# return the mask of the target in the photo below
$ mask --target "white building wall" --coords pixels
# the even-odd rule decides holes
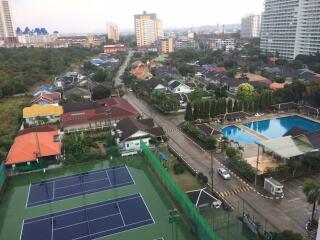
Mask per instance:
[[[15,32],[13,20],[12,16],[11,3],[8,1],[10,0],[0,0],[0,38],[15,37]]]
[[[260,37],[260,30],[261,26],[260,15],[257,15],[251,14],[241,19],[241,38],[249,38]]]

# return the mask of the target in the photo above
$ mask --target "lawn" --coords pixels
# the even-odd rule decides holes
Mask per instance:
[[[30,97],[11,97],[9,98],[5,98],[0,100],[0,123],[1,121],[0,128],[0,162],[4,160],[14,138],[15,134],[20,126],[22,119],[22,109],[26,106],[30,105]]]

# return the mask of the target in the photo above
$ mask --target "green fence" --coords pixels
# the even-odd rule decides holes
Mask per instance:
[[[142,152],[146,157],[150,166],[151,166],[154,172],[164,186],[166,190],[170,193],[182,214],[190,224],[194,232],[200,240],[218,240],[218,238],[211,229],[206,221],[198,211],[186,195],[178,186],[162,165],[160,162],[152,152],[146,145],[143,141],[140,141],[141,148]]]
[[[1,164],[0,167],[0,193],[1,191],[1,190],[4,184],[7,177],[6,169],[4,164]]]

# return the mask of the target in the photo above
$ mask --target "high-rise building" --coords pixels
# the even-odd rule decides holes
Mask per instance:
[[[162,21],[159,19],[157,19],[156,22],[157,32],[157,36],[158,38],[162,38],[164,36],[163,25]]]
[[[160,41],[160,52],[163,53],[170,53],[174,51],[174,42],[172,37],[168,37],[166,38],[161,38]]]
[[[241,23],[241,38],[251,38],[260,37],[260,30],[261,26],[260,15],[258,15],[250,14],[242,18]]]
[[[119,40],[119,31],[117,25],[113,24],[107,24],[107,36],[109,40],[113,40],[114,42],[118,42]]]
[[[0,0],[0,38],[4,39],[9,38],[14,38],[15,36],[15,32],[12,16],[11,6],[9,0]]]
[[[134,16],[135,32],[136,36],[137,44],[138,47],[149,46],[156,42],[159,38],[163,36],[163,30],[162,23],[158,18],[157,20],[157,15],[154,13],[149,14],[144,11],[143,14],[138,14]]]
[[[309,55],[320,51],[320,0],[265,0],[265,9],[262,16],[261,33],[261,51],[265,53],[278,53],[281,58],[288,59],[293,59],[300,54]]]

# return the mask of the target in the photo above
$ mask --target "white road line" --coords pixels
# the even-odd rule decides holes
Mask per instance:
[[[124,199],[118,201],[114,201],[98,205],[95,204],[103,203],[105,201],[98,202],[94,204],[96,205],[88,208],[87,207],[87,211],[89,209],[93,209],[98,207],[105,206],[112,204],[114,204],[116,202],[124,202],[130,200],[136,199],[142,197],[138,195],[139,196],[136,196]],[[83,209],[76,210],[74,209],[80,208],[78,207],[74,208],[73,208],[58,212],[51,213],[50,215],[55,214],[57,215],[54,217],[58,217],[78,212],[83,211]],[[23,224],[26,224],[32,223],[36,222],[49,219],[52,217],[42,218],[40,217],[48,216],[46,215],[48,214],[44,215],[36,217],[36,218],[40,218],[42,219],[33,220],[26,223]],[[71,212],[65,213],[61,213],[65,211],[69,211]],[[76,211],[70,211],[72,210],[74,210]],[[60,213],[62,214],[59,214]]]

